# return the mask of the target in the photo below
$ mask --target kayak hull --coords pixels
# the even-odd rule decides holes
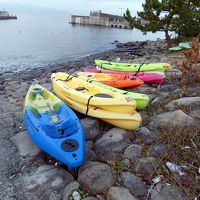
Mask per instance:
[[[82,76],[87,77],[102,83],[116,88],[131,88],[140,86],[144,84],[145,83],[141,80],[133,76],[131,76],[120,74],[116,74],[102,73],[84,72],[77,72],[78,77],[79,76]]]
[[[136,102],[136,109],[141,110],[142,110],[148,105],[149,99],[148,95],[142,94],[141,93],[129,92],[125,90],[119,89],[109,86],[106,85],[96,81],[89,78],[83,77],[78,77],[81,79],[87,82],[93,83],[94,84],[112,91],[113,92],[118,93],[124,95],[128,97],[134,98],[134,99]]]
[[[37,145],[41,149],[53,157],[66,165],[70,168],[74,168],[78,167],[82,165],[84,161],[85,151],[85,140],[84,131],[81,124],[79,120],[73,111],[66,105],[56,97],[52,94],[53,98],[56,100],[56,104],[51,104],[46,97],[44,101],[48,104],[45,109],[45,104],[41,103],[43,101],[42,96],[39,102],[39,98],[35,101],[34,98],[32,103],[29,99],[30,91],[34,88],[35,87],[30,88],[28,92],[25,100],[24,111],[24,124],[26,131],[33,143]],[[41,112],[37,112],[33,109],[33,105],[39,111]],[[41,111],[40,107],[47,110],[44,112]],[[38,84],[36,88],[41,88]],[[60,118],[56,121],[55,119],[56,117]],[[76,145],[72,148],[71,144]],[[43,87],[42,90],[46,90]],[[58,105],[55,109],[55,105]],[[48,111],[49,107],[50,109],[49,113]]]
[[[103,121],[113,125],[117,127],[129,130],[133,130],[137,129],[140,125],[142,120],[140,115],[136,112],[132,114],[123,113],[119,113],[103,110],[93,106],[87,106],[78,102],[75,101],[67,97],[58,91],[55,91],[56,95],[66,103],[73,109],[81,113],[86,114],[89,116],[97,118]]]
[[[99,67],[103,69],[113,70],[114,71],[137,72],[144,72],[149,71],[153,72],[156,71],[163,72],[171,69],[171,68],[170,64],[166,63],[158,63],[140,64],[135,64],[123,63],[111,62],[103,60],[95,60],[95,64]]]
[[[94,106],[100,109],[106,110],[114,112],[129,113],[133,113],[135,112],[136,104],[135,100],[132,98],[127,98],[126,96],[119,94],[113,92],[105,88],[100,87],[95,85],[91,83],[86,82],[80,79],[73,76],[69,76],[68,74],[59,72],[57,73],[52,74],[51,78],[54,91],[57,95],[57,92],[61,93],[66,96],[66,97],[71,99],[82,104]]]
[[[138,78],[144,82],[144,83],[149,84],[163,84],[164,82],[164,80],[163,75],[156,73],[152,73],[138,72],[140,73],[134,72],[123,72],[108,70],[100,69],[90,68],[88,67],[83,69],[85,70],[83,71],[88,72],[101,73],[118,74],[130,76],[134,76]]]

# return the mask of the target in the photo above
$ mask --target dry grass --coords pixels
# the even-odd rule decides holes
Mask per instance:
[[[176,62],[177,67],[181,70],[182,74],[182,76],[176,76],[172,77],[172,81],[174,81],[178,84],[187,86],[188,84],[198,82],[200,83],[200,69],[199,65],[200,61],[200,43],[197,38],[192,41],[192,46],[193,48],[189,50],[185,50],[184,52],[185,58],[177,59]]]
[[[200,128],[196,127],[192,128],[188,127],[186,128],[174,131],[160,130],[160,135],[157,140],[157,143],[161,143],[166,145],[167,151],[162,155],[158,159],[160,166],[156,172],[156,176],[157,175],[161,176],[164,181],[169,184],[176,185],[186,194],[188,198],[193,197],[197,197],[200,193],[200,175],[199,171],[200,165]],[[175,172],[175,174],[169,171],[166,166],[166,162],[170,162],[181,166],[182,170],[185,174],[181,176]]]
[[[113,172],[117,174],[123,172],[121,171],[125,171],[129,170],[129,168],[125,166],[122,162],[123,161],[117,160],[113,160],[107,163],[111,166]]]
[[[158,137],[155,142],[155,143],[145,147],[143,150],[144,154],[148,155],[149,150],[152,145],[159,144],[164,144],[166,147],[166,151],[161,155],[157,157],[158,166],[153,174],[149,177],[142,177],[148,184],[151,184],[152,177],[156,176],[160,176],[164,182],[169,184],[178,186],[188,199],[194,199],[195,197],[200,198],[200,127],[185,127],[185,128],[176,130],[168,129],[160,129]],[[145,125],[148,125],[152,116],[161,112],[167,112],[167,111],[165,106],[170,102],[176,99],[186,96],[193,96],[190,91],[192,87],[193,88],[197,87],[200,82],[200,44],[198,40],[194,40],[192,43],[193,49],[184,51],[185,58],[181,58],[178,60],[176,60],[177,66],[182,72],[182,76],[174,76],[171,81],[175,84],[179,85],[180,91],[178,94],[172,93],[166,98],[156,104],[157,105],[150,106],[145,110],[148,116],[146,122],[145,120]],[[185,175],[179,175],[178,173],[174,173],[169,170],[166,165],[166,162],[170,162],[180,166]],[[192,111],[180,106],[176,108],[182,110],[186,113],[190,113]]]

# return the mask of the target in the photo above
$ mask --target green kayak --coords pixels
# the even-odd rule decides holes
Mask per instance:
[[[171,51],[177,51],[185,49],[191,49],[192,47],[190,43],[191,42],[182,42],[181,44],[180,42],[178,46],[175,46],[168,49]]]
[[[141,110],[143,109],[148,105],[149,99],[148,95],[142,94],[141,93],[129,92],[128,91],[115,88],[101,83],[96,81],[83,76],[78,76],[79,79],[80,77],[80,79],[91,83],[95,85],[97,85],[112,91],[115,92],[129,96],[135,99],[136,103],[136,109]]]
[[[175,46],[168,49],[171,51],[178,51],[184,49],[180,46]]]
[[[191,42],[181,42],[183,43],[179,43],[179,46],[186,49],[191,49],[192,47],[190,43]]]
[[[115,62],[111,62],[103,60],[95,60],[95,63],[98,67],[110,70],[116,71],[133,72],[150,72],[148,71],[155,72],[153,71],[163,72],[168,70],[171,69],[171,65],[167,63],[161,63],[137,64],[121,63]]]

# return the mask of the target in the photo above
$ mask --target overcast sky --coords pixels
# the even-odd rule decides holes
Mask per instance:
[[[107,12],[115,14],[122,14],[122,12],[124,12],[126,8],[128,8],[133,12],[131,13],[136,13],[137,10],[141,10],[141,6],[143,1],[145,0],[0,0],[0,9],[2,9],[1,4],[5,7],[5,4],[17,4],[21,5],[26,4],[24,5],[43,7],[48,8],[52,8],[60,10],[65,10],[75,14],[82,14],[89,13],[90,10],[102,10],[103,12]]]

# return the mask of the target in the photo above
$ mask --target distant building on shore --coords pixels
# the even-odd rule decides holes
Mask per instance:
[[[13,19],[17,19],[17,16],[15,15],[10,15],[9,12],[5,11],[0,11],[0,20],[6,20]]]
[[[103,13],[100,11],[91,11],[89,16],[85,16],[73,15],[71,17],[71,24],[89,25],[101,26],[108,27],[123,28],[127,29],[129,28],[129,24],[128,23],[123,16],[113,15],[105,13]]]

